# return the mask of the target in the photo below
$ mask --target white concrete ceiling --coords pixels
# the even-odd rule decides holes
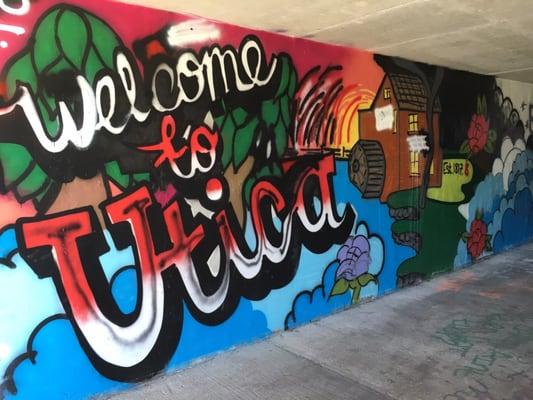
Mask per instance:
[[[533,82],[533,0],[298,0],[121,0],[127,2],[174,11],[194,14],[251,28],[280,32],[287,35],[310,38],[314,40],[360,48],[383,54],[399,56],[415,60],[522,81]]]

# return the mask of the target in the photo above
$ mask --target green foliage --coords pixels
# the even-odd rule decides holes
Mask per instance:
[[[272,126],[279,120],[281,110],[275,99],[271,100],[266,100],[262,102],[261,116],[263,120],[267,126]]]
[[[376,283],[378,282],[376,277],[369,273],[365,273],[354,279],[349,280],[342,278],[337,281],[333,287],[331,291],[330,296],[341,295],[345,293],[350,289],[352,289],[352,305],[358,302],[360,298],[361,288],[368,286],[371,282]]]
[[[497,139],[497,133],[494,129],[490,129],[488,135],[487,142],[484,148],[484,149],[487,153],[492,154],[494,153],[494,145]]]
[[[358,284],[362,287],[365,287],[372,282],[377,284],[377,280],[375,276],[369,273],[365,273],[365,274],[359,276],[357,279]]]
[[[257,119],[252,119],[246,123],[246,124],[235,131],[235,136],[233,144],[233,155],[234,169],[238,170],[242,164],[246,160],[249,151],[253,143],[254,135],[259,123]]]
[[[459,150],[460,153],[464,155],[468,155],[468,157],[469,157],[471,153],[470,146],[468,140],[465,140],[462,144]]]
[[[59,6],[50,11],[41,21],[34,31],[33,40],[29,41],[30,45],[19,54],[5,73],[8,95],[12,96],[16,90],[17,85],[22,83],[28,86],[39,99],[38,110],[47,127],[54,126],[49,122],[55,122],[58,105],[58,99],[51,97],[44,87],[48,78],[56,74],[67,71],[84,76],[92,85],[98,71],[105,68],[114,69],[114,52],[121,44],[120,40],[106,24],[82,10]],[[48,134],[54,136],[55,132],[49,129]]]
[[[118,161],[113,161],[105,164],[105,172],[109,178],[110,178],[116,183],[125,189],[130,187],[141,182],[146,182],[150,180],[150,174],[146,173],[126,174],[121,171]]]
[[[238,171],[247,159],[254,156],[257,150],[254,145],[265,140],[270,140],[270,157],[262,157],[265,161],[254,160],[254,165],[252,174],[246,178],[243,187],[245,200],[248,201],[251,189],[256,180],[264,176],[281,176],[280,161],[286,151],[293,117],[292,104],[297,85],[297,76],[296,71],[289,56],[284,54],[279,56],[277,73],[271,82],[273,97],[261,99],[257,112],[248,109],[246,104],[239,104],[230,109],[224,101],[220,101],[223,113],[215,117],[215,121],[223,142],[222,165],[224,170],[231,166]]]
[[[420,210],[420,219],[415,221],[403,220],[393,223],[392,230],[394,234],[400,234],[406,232],[414,232],[420,235],[422,239],[422,246],[419,253],[414,257],[403,262],[398,269],[398,276],[403,276],[412,273],[421,274],[426,278],[438,273],[449,271],[453,268],[454,259],[457,251],[457,243],[464,231],[465,220],[459,212],[456,203],[443,203],[428,199],[425,208]],[[395,193],[389,197],[388,203],[389,207],[399,208],[413,206],[413,199],[418,199],[419,189],[414,189]]]
[[[487,102],[485,96],[479,96],[477,100],[477,114],[479,115],[483,115],[486,119],[488,114],[487,106]]]
[[[343,278],[342,278],[336,282],[332,289],[330,296],[340,295],[346,293],[350,287],[349,283],[351,283],[349,281]]]
[[[219,124],[220,130],[219,128],[220,135],[222,139],[223,145],[223,152],[221,157],[223,168],[226,169],[233,159],[233,153],[236,125],[230,113],[223,119],[223,123]]]
[[[57,119],[59,100],[46,90],[47,80],[60,73],[67,72],[84,76],[92,85],[98,72],[105,68],[114,69],[114,52],[122,44],[110,27],[95,17],[79,9],[59,5],[48,12],[36,27],[28,46],[13,58],[3,72],[8,96],[12,97],[21,83],[29,88],[33,93],[39,115],[49,136],[53,138],[57,136],[59,125]],[[3,186],[8,190],[13,190],[20,202],[31,197],[37,204],[54,185],[43,170],[35,163],[29,151],[22,146],[8,143],[0,143],[0,162],[3,178]]]
[[[485,242],[485,250],[489,252],[493,251],[492,244],[492,236],[494,235],[486,235]]]
[[[33,199],[37,207],[47,191],[54,187],[45,172],[33,161],[32,157],[24,147],[16,144],[0,143],[0,165],[3,172],[2,180],[4,190],[8,190],[14,193],[16,197],[21,203],[31,198]]]

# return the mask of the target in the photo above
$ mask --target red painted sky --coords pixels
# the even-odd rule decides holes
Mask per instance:
[[[216,22],[221,34],[217,42],[222,45],[229,45],[238,46],[245,36],[253,33],[261,39],[268,57],[273,53],[286,52],[290,54],[301,78],[308,70],[317,65],[341,65],[345,68],[343,75],[346,84],[360,83],[366,88],[376,91],[383,76],[381,69],[374,63],[372,54],[364,51],[338,46],[328,45],[304,39],[294,38],[272,33],[247,29],[232,25]],[[105,20],[121,38],[128,47],[136,40],[152,34],[165,26],[198,18],[191,15],[179,14],[105,0],[90,1],[84,0],[70,0],[69,4],[79,6]],[[8,61],[10,57],[24,47],[29,39],[35,22],[52,6],[63,2],[59,0],[37,0],[32,3],[30,12],[26,15],[19,17],[8,15],[4,13],[0,14],[0,23],[20,26],[26,28],[26,34],[19,36],[6,32],[0,31],[0,39],[5,40],[9,43],[9,47],[5,49],[0,49],[0,63],[2,67]]]

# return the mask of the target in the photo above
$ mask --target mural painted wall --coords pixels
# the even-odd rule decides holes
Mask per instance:
[[[483,257],[515,246],[533,237],[532,86],[261,32],[254,32],[202,19],[104,1],[4,0],[0,2],[0,227],[0,399],[82,399],[101,392],[120,390],[160,372],[172,370],[195,358],[286,329],[443,272],[466,266]]]

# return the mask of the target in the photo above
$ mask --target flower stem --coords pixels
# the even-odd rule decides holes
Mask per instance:
[[[357,285],[353,290],[352,300],[352,304],[354,304],[358,303],[360,295],[361,290],[361,286],[359,285]]]

